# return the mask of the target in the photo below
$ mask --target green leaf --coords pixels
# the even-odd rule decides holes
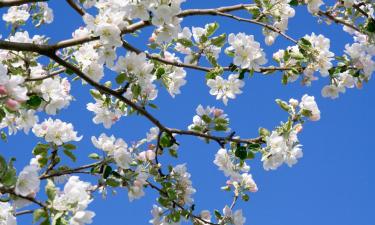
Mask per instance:
[[[300,41],[303,45],[310,47],[312,46],[311,42],[305,38],[301,38]]]
[[[268,129],[261,127],[260,126],[258,133],[259,131],[259,135],[263,137],[268,137],[270,135],[270,131]]]
[[[191,47],[193,46],[193,42],[192,41],[188,39],[182,38],[183,39],[178,39],[177,42],[181,44],[185,47]]]
[[[178,158],[178,154],[176,149],[171,149],[170,147],[169,152],[169,153],[172,157],[177,158]]]
[[[203,116],[201,117],[204,122],[206,123],[210,123],[212,121],[210,117],[209,116],[204,114],[205,115],[201,115]]]
[[[73,75],[74,73],[74,71],[68,68],[65,70],[65,73],[69,75]]]
[[[6,113],[3,108],[0,108],[0,123],[3,119],[4,118],[6,117]]]
[[[9,166],[5,173],[6,174],[3,174],[0,180],[3,185],[7,187],[11,187],[15,185],[17,181],[16,170],[13,166]]]
[[[116,187],[120,186],[120,182],[116,179],[112,178],[108,178],[107,180],[106,178],[106,184],[112,187]]]
[[[68,144],[64,144],[63,147],[64,149],[69,150],[75,150],[76,148],[77,147],[73,144],[67,143]]]
[[[290,110],[290,106],[286,102],[279,99],[277,99],[275,100],[278,105],[284,110],[288,112]]]
[[[166,147],[170,147],[174,144],[173,143],[169,135],[165,133],[164,132],[160,139],[160,143],[161,147],[165,148]]]
[[[7,169],[7,163],[5,159],[0,155],[0,177],[1,177],[6,173]]]
[[[32,95],[29,99],[29,100],[26,101],[26,103],[29,107],[33,109],[37,109],[41,104],[42,102],[42,98],[36,95]]]
[[[211,40],[211,44],[216,46],[218,47],[222,47],[226,42],[226,35],[225,33],[221,35],[213,38]]]
[[[48,214],[44,211],[46,210],[39,208],[41,209],[36,209],[33,213],[33,223],[39,222],[38,221],[42,218],[47,218],[48,216]]]
[[[244,194],[241,196],[243,201],[247,202],[249,200],[249,196],[246,194]]]
[[[366,24],[366,27],[365,27],[367,31],[371,33],[375,33],[375,20],[373,18],[369,18]]]
[[[163,67],[159,67],[156,71],[157,80],[158,78],[159,80],[162,76],[163,75],[164,75],[166,71],[165,70]]]
[[[64,151],[63,151],[65,155],[69,157],[73,162],[76,162],[76,158],[77,159],[75,155],[69,150],[68,149],[64,149]]]
[[[53,201],[56,195],[56,189],[55,185],[52,180],[48,179],[47,182],[46,186],[45,187],[45,191],[47,195],[49,200]]]
[[[100,156],[96,153],[91,153],[88,157],[95,160],[99,160],[100,158]]]
[[[107,167],[106,165],[103,173],[103,178],[106,179],[107,179],[112,172],[113,171],[111,167],[107,165]]]
[[[214,32],[215,34],[215,31],[219,28],[219,24],[215,22],[216,23],[211,23],[207,25],[207,31],[205,36],[208,37],[212,35]]]
[[[215,217],[218,219],[221,219],[222,217],[221,213],[217,210],[214,210]]]
[[[3,141],[7,141],[7,134],[3,131],[0,132],[0,137]],[[1,119],[0,121],[1,123]]]
[[[254,159],[255,157],[255,156],[254,152],[250,151],[247,152],[247,157],[245,158],[250,159]]]
[[[125,79],[126,81],[126,77],[125,73],[121,73],[115,78],[117,79],[115,79],[117,84],[121,84],[124,83]]]
[[[289,5],[294,6],[298,6],[299,5],[299,1],[297,0],[291,0],[289,3]]]
[[[246,159],[248,154],[247,151],[246,147],[242,146],[238,146],[235,152],[235,156],[242,160],[245,160]]]
[[[39,143],[34,147],[33,151],[32,151],[35,156],[37,155],[46,154],[50,147],[50,145],[46,144]]]
[[[179,211],[175,211],[175,212],[170,215],[170,216],[172,220],[172,221],[176,223],[180,221],[180,212]]]

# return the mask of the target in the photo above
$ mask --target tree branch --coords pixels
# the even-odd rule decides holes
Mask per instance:
[[[17,6],[29,3],[45,2],[50,0],[1,0],[0,3],[0,8],[5,7]]]
[[[66,0],[66,1],[71,7],[73,9],[81,16],[85,15],[86,12],[75,2],[73,1],[75,0]]]

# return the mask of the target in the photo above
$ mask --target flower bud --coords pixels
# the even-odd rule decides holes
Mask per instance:
[[[0,95],[6,95],[7,93],[6,87],[4,85],[0,85]]]
[[[146,158],[150,161],[154,160],[156,155],[155,156],[155,152],[152,150],[147,150],[146,153]]]
[[[7,108],[13,111],[16,111],[19,107],[19,102],[10,98],[8,98],[5,103]]]

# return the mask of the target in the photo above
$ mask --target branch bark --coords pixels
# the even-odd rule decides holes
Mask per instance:
[[[0,8],[5,7],[17,6],[29,3],[46,2],[50,0],[1,0],[0,3]]]

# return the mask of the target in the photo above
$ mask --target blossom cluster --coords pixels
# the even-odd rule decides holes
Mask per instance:
[[[75,141],[80,141],[82,138],[82,136],[78,137],[76,131],[74,131],[74,128],[72,124],[64,122],[58,119],[54,120],[50,118],[40,124],[36,124],[33,128],[32,130],[34,134],[38,137],[44,138],[47,141],[45,142],[49,142],[53,143],[58,146],[68,142]]]
[[[205,108],[201,105],[199,105],[196,109],[196,113],[198,114],[193,117],[193,124],[189,125],[189,130],[192,130],[204,133],[207,133],[211,131],[228,131],[230,130],[228,126],[229,124],[229,119],[227,118],[227,114],[224,114],[223,110],[213,107],[209,106]]]
[[[302,147],[299,143],[297,134],[302,130],[302,117],[307,117],[312,121],[316,121],[320,119],[320,111],[313,96],[304,95],[301,100],[301,102],[295,99],[290,99],[289,104],[280,100],[277,101],[279,105],[291,115],[291,117],[288,122],[283,124],[275,130],[265,137],[266,142],[266,146],[263,150],[262,155],[263,166],[265,170],[275,170],[285,162],[290,167],[297,163],[298,159],[303,156]]]

